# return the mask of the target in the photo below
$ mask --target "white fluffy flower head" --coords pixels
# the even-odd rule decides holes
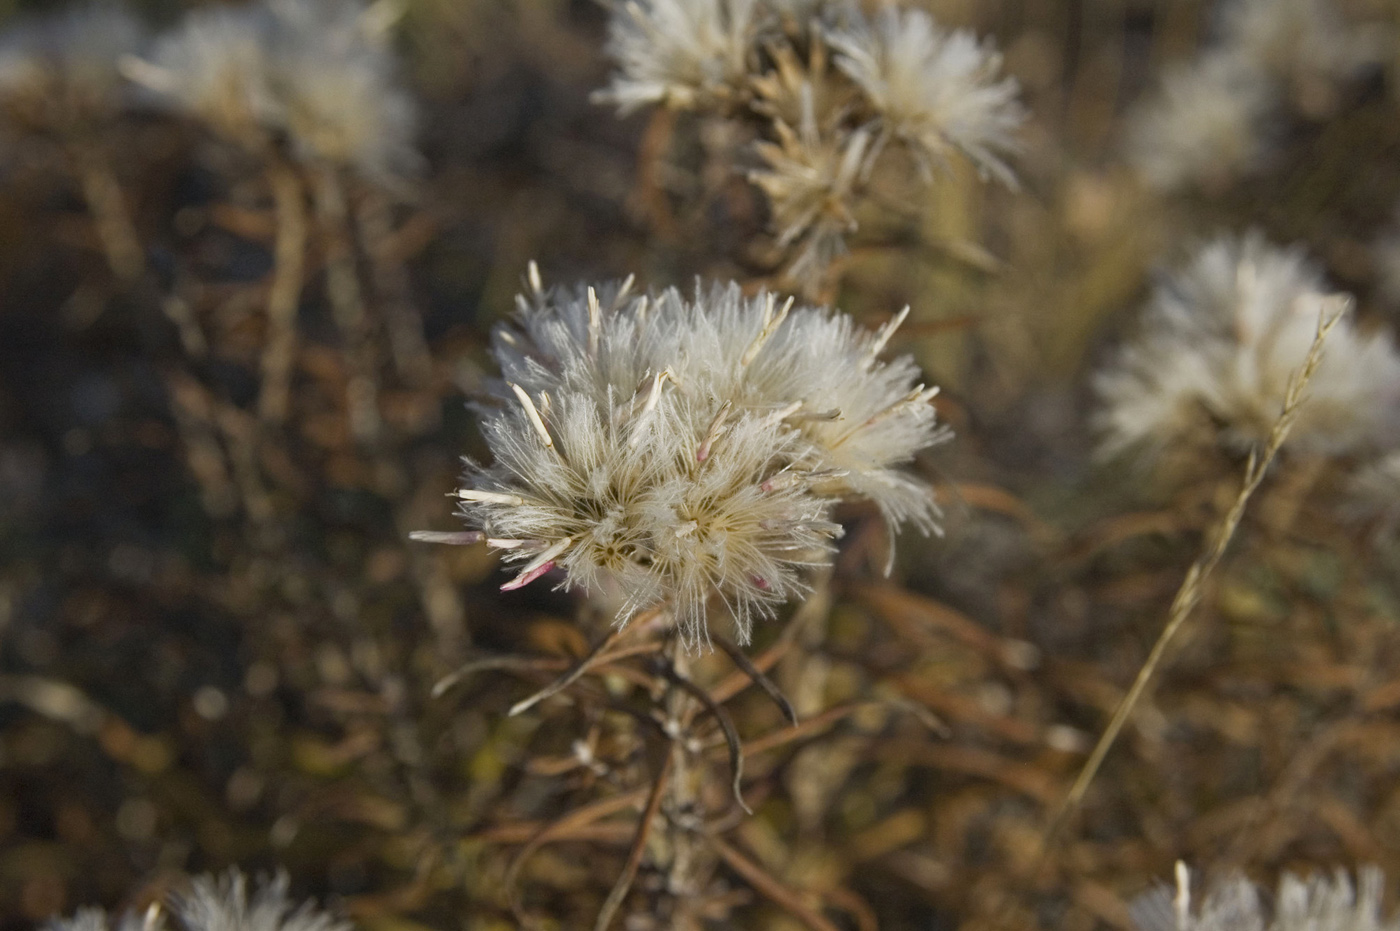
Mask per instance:
[[[1330,316],[1345,306],[1346,298],[1328,294],[1318,272],[1297,249],[1272,248],[1257,234],[1219,239],[1201,248],[1183,270],[1164,278],[1152,294],[1142,334],[1124,349],[1116,364],[1095,380],[1101,403],[1102,451],[1109,456],[1131,448],[1159,449],[1187,438],[1204,423],[1215,433],[1215,443],[1236,451],[1264,441],[1281,411],[1288,383],[1306,359],[1324,312]],[[1326,454],[1350,454],[1376,445],[1388,430],[1400,389],[1400,362],[1386,334],[1363,335],[1345,318],[1331,331],[1288,442],[1291,447]]]
[[[260,145],[269,130],[280,126],[283,117],[281,104],[273,91],[268,51],[275,26],[270,16],[262,6],[241,6],[192,10],[176,28],[156,41],[151,61],[134,63],[132,75],[175,109],[203,122],[218,135],[248,144]]]
[[[251,891],[244,875],[236,869],[221,876],[204,875],[193,879],[187,892],[170,895],[168,916],[162,903],[154,903],[141,915],[129,913],[114,919],[98,908],[80,909],[74,917],[52,920],[45,931],[165,931],[169,926],[184,931],[352,931],[348,923],[318,909],[310,902],[296,904],[288,897],[289,882],[285,873],[268,880],[259,880]]]
[[[255,149],[284,134],[298,159],[353,167],[366,176],[381,180],[413,169],[419,160],[411,142],[416,125],[416,107],[398,80],[397,68],[379,6],[366,6],[358,0],[267,0],[242,7],[193,11],[177,29],[157,42],[152,62],[134,62],[132,75],[175,107],[200,120],[221,135]]]
[[[1015,78],[1001,77],[1001,54],[967,30],[945,30],[925,11],[883,7],[871,23],[853,9],[849,24],[828,31],[828,41],[837,54],[836,63],[864,92],[890,134],[905,141],[925,164],[944,161],[952,150],[960,150],[985,174],[991,173],[1010,185],[1015,179],[1004,157],[1018,149],[1014,133],[1025,119]]]
[[[1287,872],[1282,876],[1270,910],[1263,905],[1266,898],[1250,880],[1238,874],[1212,884],[1200,902],[1193,902],[1190,887],[1190,872],[1183,863],[1176,864],[1176,889],[1160,887],[1137,898],[1131,905],[1131,916],[1138,931],[1397,931],[1400,927],[1400,916],[1384,917],[1381,908],[1385,877],[1377,867],[1361,868],[1355,886],[1345,871],[1337,870],[1331,877],[1315,875],[1303,880]]]
[[[684,110],[724,100],[741,84],[754,54],[760,27],[758,0],[617,0],[610,23],[608,49],[621,68],[609,87],[597,95],[600,101],[613,103],[623,114],[653,103]]]
[[[926,532],[936,530],[937,511],[929,487],[901,470],[917,451],[943,437],[929,401],[937,391],[916,383],[913,361],[878,358],[897,321],[874,334],[857,331],[843,314],[779,302],[771,292],[746,298],[735,284],[698,289],[693,302],[674,290],[633,297],[626,283],[599,288],[541,290],[520,301],[516,320],[494,333],[493,349],[504,375],[482,425],[495,461],[487,467],[469,464],[461,511],[478,535],[523,567],[506,589],[520,588],[557,566],[567,587],[622,595],[618,624],[651,606],[669,609],[688,647],[706,641],[709,608],[721,602],[735,620],[739,640],[746,641],[753,618],[771,616],[780,604],[805,590],[803,568],[826,563],[840,527],[829,518],[834,505],[845,497],[865,497],[876,503],[892,527],[907,521]]]

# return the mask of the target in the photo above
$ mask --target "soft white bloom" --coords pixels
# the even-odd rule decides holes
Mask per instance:
[[[1147,183],[1165,191],[1196,183],[1215,185],[1248,173],[1257,167],[1264,153],[1264,125],[1276,100],[1276,89],[1265,73],[1242,57],[1227,52],[1208,54],[1169,68],[1162,79],[1160,92],[1144,101],[1131,113],[1128,131],[1128,155],[1135,167]]]
[[[1233,0],[1223,8],[1222,44],[1253,65],[1278,77],[1298,81],[1338,81],[1352,78],[1360,70],[1382,60],[1387,44],[1380,30],[1349,23],[1333,0]]]
[[[592,378],[599,393],[611,385],[628,392],[656,373],[669,370],[677,389],[701,403],[717,405],[729,400],[739,411],[785,411],[783,421],[795,429],[805,445],[803,456],[835,496],[865,496],[875,502],[892,525],[910,522],[927,534],[937,528],[937,511],[929,487],[901,470],[919,451],[946,438],[929,401],[937,392],[918,382],[918,367],[908,355],[888,362],[879,356],[904,314],[876,333],[857,329],[847,315],[824,308],[796,307],[768,291],[746,297],[736,283],[698,287],[692,301],[673,288],[649,298],[620,297],[615,286],[596,294],[596,314],[585,294],[558,290],[533,303],[522,299],[517,320],[522,332],[499,330],[492,345],[507,380],[547,390],[568,378]]]
[[[288,899],[288,878],[283,873],[270,880],[260,880],[250,892],[246,878],[238,870],[231,870],[220,877],[206,875],[195,878],[187,892],[172,894],[165,903],[171,923],[179,931],[350,931],[350,924],[316,908],[313,902],[298,904]],[[73,918],[53,919],[45,931],[166,931],[167,913],[157,902],[141,915],[129,914],[113,919],[100,909],[80,909]]]
[[[175,31],[158,41],[152,62],[136,62],[130,67],[135,77],[168,101],[230,139],[258,148],[275,135],[286,135],[297,158],[353,167],[368,176],[381,179],[412,169],[419,159],[413,147],[417,108],[399,82],[398,67],[376,7],[367,7],[358,0],[266,0],[249,6],[192,11]]]
[[[1184,864],[1177,863],[1175,891],[1162,886],[1135,899],[1130,909],[1137,931],[1397,931],[1400,927],[1400,916],[1384,917],[1381,911],[1385,876],[1375,866],[1360,869],[1356,887],[1345,872],[1338,869],[1331,878],[1316,875],[1303,880],[1287,872],[1282,876],[1270,909],[1263,904],[1267,898],[1250,880],[1238,874],[1212,884],[1201,903],[1193,903],[1190,888],[1190,874]]]
[[[273,35],[271,74],[291,142],[302,158],[354,166],[367,176],[384,179],[414,169],[419,161],[413,142],[417,121],[416,104],[399,80],[398,65],[383,25],[371,15],[375,9],[355,0],[267,0],[276,25]]]
[[[853,9],[845,24],[827,31],[827,40],[837,53],[836,63],[864,92],[874,110],[880,114],[887,133],[905,141],[925,165],[946,159],[952,150],[961,150],[984,173],[994,174],[1010,185],[1015,178],[1003,157],[1017,150],[1014,134],[1025,118],[1015,79],[1001,76],[1001,57],[989,42],[982,42],[969,30],[946,30],[923,10],[903,10],[887,6],[876,13],[873,23]]]
[[[126,913],[120,916],[109,916],[103,909],[90,907],[79,909],[72,918],[52,918],[44,927],[45,931],[165,931],[164,915],[158,906],[154,905],[143,914]]]
[[[850,133],[837,129],[821,133],[815,116],[810,86],[801,91],[801,119],[797,129],[776,121],[777,143],[760,142],[756,147],[767,168],[750,172],[750,180],[767,195],[778,234],[777,244],[784,249],[801,243],[788,267],[788,276],[805,287],[819,284],[829,264],[846,251],[844,236],[858,226],[853,213],[857,185],[871,136],[865,129]]]
[[[251,894],[245,876],[237,870],[231,870],[221,877],[203,876],[194,879],[188,893],[172,898],[172,911],[185,931],[351,931],[348,923],[316,908],[313,902],[295,903],[288,896],[289,882],[285,874],[257,883]]]
[[[739,640],[747,641],[753,617],[771,616],[781,603],[806,589],[798,570],[828,561],[827,549],[840,528],[829,520],[830,503],[811,494],[807,478],[787,467],[796,449],[795,437],[774,418],[737,412],[720,435],[706,443],[717,411],[697,406],[662,383],[639,394],[603,394],[567,385],[518,403],[484,420],[482,427],[495,459],[489,468],[469,466],[461,513],[511,560],[525,563],[510,588],[522,586],[557,565],[564,570],[564,585],[598,595],[619,592],[626,598],[616,620],[620,625],[640,610],[666,604],[689,647],[707,640],[707,601],[716,594],[733,614]]]
[[[1347,299],[1327,293],[1319,272],[1299,250],[1270,247],[1259,234],[1218,239],[1201,248],[1184,268],[1163,278],[1152,294],[1141,335],[1126,347],[1114,366],[1097,377],[1095,386],[1101,402],[1102,453],[1112,455],[1131,448],[1159,449],[1186,439],[1203,426],[1226,449],[1240,450],[1265,441],[1282,408],[1288,382],[1303,363],[1314,340],[1321,315],[1336,313]],[[1345,318],[1331,332],[1288,441],[1291,447],[1327,454],[1350,454],[1382,443],[1394,420],[1396,399],[1400,399],[1400,362],[1387,334],[1362,334]]]
[[[93,132],[121,114],[126,96],[126,84],[118,65],[125,56],[140,53],[147,37],[142,25],[121,6],[93,3],[41,18],[23,20],[0,33],[0,102],[10,119],[29,128],[64,133]]]
[[[192,10],[175,29],[158,39],[150,62],[133,62],[130,67],[133,77],[175,108],[205,123],[215,132],[230,139],[256,146],[265,143],[268,132],[280,128],[284,120],[283,105],[274,91],[268,52],[276,25],[266,8],[255,4],[238,7],[215,7]]]
[[[622,593],[619,624],[645,608],[665,605],[690,646],[707,638],[707,604],[715,595],[735,618],[739,639],[747,641],[752,618],[771,615],[780,603],[805,590],[803,567],[824,564],[840,527],[829,520],[832,507],[846,496],[868,496],[894,525],[908,520],[926,532],[936,529],[937,510],[928,486],[899,469],[919,450],[943,437],[912,360],[883,361],[878,357],[894,325],[873,334],[857,331],[847,317],[827,310],[780,305],[769,292],[746,298],[735,284],[699,289],[692,302],[673,289],[655,295],[632,296],[626,283],[602,288],[558,289],[521,298],[515,321],[496,330],[492,345],[504,378],[493,390],[498,406],[484,412],[483,430],[495,460],[490,466],[469,465],[461,510],[474,529],[523,568],[507,588],[521,587],[556,566],[564,571],[563,585],[597,594]]]
[[[614,104],[625,114],[645,105],[659,104],[683,110],[724,100],[740,88],[757,52],[761,13],[757,0],[619,0],[614,7],[609,28],[608,50],[620,68],[608,88],[597,95],[598,100]]]

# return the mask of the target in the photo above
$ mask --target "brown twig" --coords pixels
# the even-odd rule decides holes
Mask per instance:
[[[762,894],[787,911],[812,931],[840,931],[835,925],[805,903],[798,894],[784,885],[761,867],[741,854],[718,837],[710,836],[709,843],[729,867]]]
[[[267,300],[268,337],[262,357],[262,382],[258,403],[259,415],[263,421],[275,424],[283,422],[288,415],[290,382],[296,354],[297,334],[297,317],[304,275],[307,229],[304,186],[297,172],[290,163],[275,154],[268,163],[267,176],[272,195],[276,225],[273,250],[273,272]]]
[[[672,770],[674,754],[667,752],[662,767],[653,785],[639,823],[624,869],[604,903],[596,920],[594,931],[606,931],[630,890],[638,872],[655,819],[659,812],[665,789]]]
[[[128,283],[140,279],[145,267],[145,254],[118,180],[103,153],[94,146],[77,144],[70,150],[86,204],[90,212],[109,267],[118,279]]]
[[[352,433],[362,444],[377,440],[381,426],[378,408],[379,391],[374,348],[367,331],[368,321],[349,222],[349,212],[345,188],[338,170],[332,165],[321,165],[316,173],[315,200],[326,257],[327,292],[335,321],[343,339],[350,372],[346,390],[347,408]]]
[[[722,731],[728,748],[732,777],[731,786],[733,796],[738,806],[747,814],[754,814],[745,802],[742,795],[743,750],[734,724],[722,707],[701,687],[683,675],[664,657],[658,657],[655,661],[656,668],[661,676],[700,703],[715,719]]]
[[[590,650],[573,668],[541,690],[513,705],[508,712],[508,716],[516,716],[528,710],[537,704],[563,691],[582,677],[595,663],[607,648],[616,643],[631,627],[613,628],[602,641]]]
[[[725,652],[738,668],[774,702],[793,726],[799,723],[798,715],[790,702],[775,683],[762,671],[755,666],[737,645],[721,635],[712,634],[711,640]]]

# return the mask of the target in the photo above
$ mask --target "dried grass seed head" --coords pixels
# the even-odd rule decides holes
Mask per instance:
[[[1163,278],[1152,294],[1142,332],[1095,381],[1101,404],[1102,453],[1110,456],[1133,448],[1149,452],[1186,440],[1205,423],[1219,446],[1238,452],[1265,440],[1281,410],[1287,385],[1308,354],[1322,316],[1345,308],[1347,297],[1328,294],[1320,274],[1299,249],[1278,249],[1253,232],[1242,237],[1222,237],[1200,248],[1185,267]],[[1400,362],[1387,334],[1362,334],[1345,318],[1332,330],[1288,441],[1291,448],[1324,454],[1349,454],[1384,445],[1393,433],[1395,401],[1400,398]]]
[[[646,105],[661,105],[677,109],[691,109],[728,100],[738,94],[751,70],[763,22],[759,0],[614,0],[610,22],[607,49],[619,67],[608,88],[595,95],[597,100],[615,105],[623,115]]]
[[[887,134],[907,143],[926,168],[946,160],[953,149],[963,152],[984,175],[993,175],[1011,186],[1016,180],[1005,159],[1019,149],[1015,133],[1026,117],[1015,78],[1001,76],[1002,59],[990,42],[981,41],[970,30],[942,28],[926,11],[882,7],[870,21],[853,5],[841,25],[828,27],[827,40],[836,53],[836,64],[863,91]]]
[[[53,14],[21,20],[0,34],[0,102],[11,122],[23,130],[69,135],[98,133],[122,114],[128,99],[128,85],[120,70],[120,62],[127,56],[140,54],[149,38],[142,24],[121,5],[93,2]]]

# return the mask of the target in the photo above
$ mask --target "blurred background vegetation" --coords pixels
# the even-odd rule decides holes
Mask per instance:
[[[431,686],[467,661],[499,654],[578,657],[604,628],[571,599],[540,586],[503,595],[495,559],[480,549],[409,545],[410,529],[447,529],[459,455],[485,456],[464,403],[488,370],[484,335],[507,314],[529,259],[554,283],[637,275],[644,286],[688,285],[696,275],[764,283],[765,205],[739,173],[713,170],[699,124],[616,116],[588,99],[607,79],[604,8],[588,1],[409,0],[397,39],[423,117],[418,142],[429,166],[359,242],[372,306],[402,302],[421,317],[431,357],[421,369],[386,374],[377,399],[385,430],[368,448],[351,434],[344,399],[354,369],[326,298],[326,248],[309,251],[292,417],[274,443],[256,437],[256,377],[274,224],[264,176],[186,123],[153,113],[123,120],[108,148],[152,269],[137,288],[110,273],[81,193],[52,150],[7,136],[0,185],[0,914],[6,928],[26,927],[81,904],[140,905],[189,871],[287,868],[298,892],[328,897],[372,931],[516,927],[503,890],[509,865],[541,827],[618,787],[578,760],[578,739],[624,756],[639,737],[587,697],[513,719],[504,712],[535,686],[508,670],[482,670],[436,698]],[[957,436],[916,463],[939,487],[948,518],[943,539],[902,538],[894,577],[882,578],[884,536],[876,515],[852,507],[838,563],[811,600],[756,636],[755,654],[803,624],[773,674],[812,727],[746,762],[752,817],[732,826],[729,844],[838,928],[1129,927],[1126,904],[1177,860],[1256,875],[1374,862],[1400,877],[1400,647],[1394,546],[1325,507],[1327,475],[1287,469],[1266,485],[1195,619],[1078,812],[1041,859],[1046,824],[1160,630],[1173,592],[1237,486],[1238,462],[1203,462],[1174,487],[1093,462],[1088,376],[1133,323],[1154,271],[1197,237],[1250,227],[1307,247],[1368,321],[1396,323],[1370,245],[1389,226],[1400,189],[1395,59],[1345,85],[1333,108],[1279,128],[1266,169],[1222,188],[1163,197],[1139,183],[1123,161],[1123,118],[1168,62],[1190,57],[1208,37],[1215,4],[1193,0],[954,0],[924,4],[941,19],[995,37],[1029,107],[1015,193],[955,165],[926,190],[889,192],[904,214],[867,216],[834,301],[871,327],[913,305],[896,345],[924,365]],[[511,881],[543,927],[588,928],[624,862],[633,822],[599,821],[538,848]],[[803,923],[733,861],[717,867],[714,928],[803,928]],[[783,721],[762,695],[743,693],[730,708],[745,740],[780,732]],[[1348,13],[1400,29],[1400,6],[1378,0]],[[174,23],[185,6],[170,0],[140,5],[154,25]],[[900,705],[914,702],[944,722],[937,733]],[[697,674],[718,682],[728,661],[706,656]],[[588,695],[626,694],[618,672]],[[0,3],[5,17],[54,5]],[[632,908],[664,892],[640,884]]]

